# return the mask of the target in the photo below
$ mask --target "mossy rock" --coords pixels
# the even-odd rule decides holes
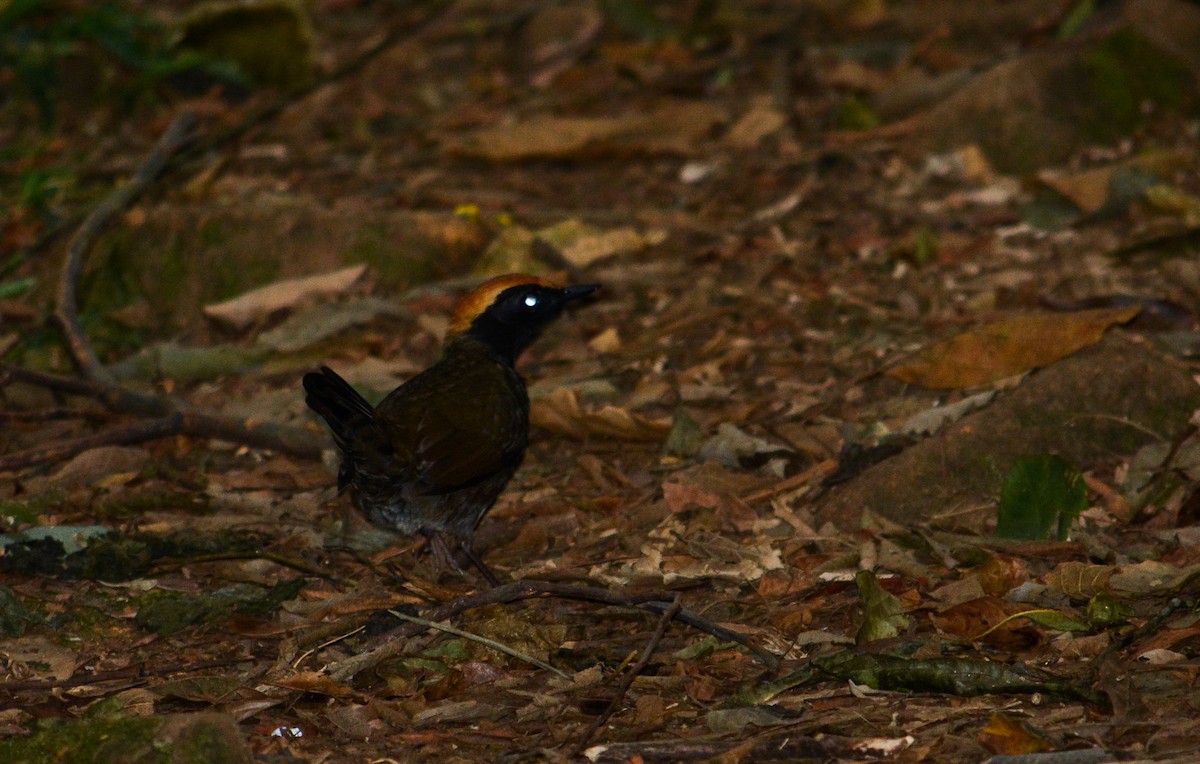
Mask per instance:
[[[1019,457],[1055,453],[1083,471],[1115,457],[1129,457],[1156,438],[1169,443],[1186,427],[1193,411],[1200,407],[1200,390],[1187,371],[1144,347],[1117,336],[1113,336],[1038,372],[982,410],[961,419],[938,434],[873,467],[827,494],[818,506],[817,519],[849,529],[858,527],[864,509],[903,524],[924,524],[943,529],[980,533],[992,527],[1003,480]]]
[[[1096,23],[1086,36],[1057,43],[1004,62],[970,80],[964,87],[922,115],[913,145],[923,151],[952,149],[964,145],[979,145],[999,171],[1026,174],[1065,160],[1083,144],[1117,141],[1139,127],[1147,117],[1145,103],[1162,110],[1185,113],[1200,102],[1200,58],[1195,41],[1200,38],[1200,6],[1180,0],[1141,0],[1125,4],[1119,17]]]
[[[146,345],[149,338],[165,336],[204,325],[203,307],[279,280],[327,271],[345,264],[369,264],[381,294],[393,293],[422,283],[466,272],[487,243],[485,229],[449,214],[376,209],[365,203],[343,200],[331,206],[305,195],[251,193],[248,197],[181,204],[165,202],[147,209],[147,220],[138,228],[121,228],[100,238],[81,284],[80,301],[89,334],[103,355]],[[106,318],[114,311],[140,305],[145,316],[136,331],[126,327],[122,336],[116,321]]]
[[[315,41],[307,5],[301,0],[215,0],[198,4],[179,24],[181,32],[179,48],[198,52],[209,58],[231,62],[251,81],[256,84],[288,90],[299,89],[313,80]]]
[[[51,720],[40,722],[32,737],[0,741],[0,760],[12,764],[39,764],[52,761],[61,764],[99,764],[103,762],[124,762],[128,764],[185,764],[189,762],[227,762],[231,764],[249,764],[252,759],[233,718],[217,712],[147,717],[104,716],[73,721]]]

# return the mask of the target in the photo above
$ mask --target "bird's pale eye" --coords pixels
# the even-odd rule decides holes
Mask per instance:
[[[538,298],[534,295],[529,295],[524,298],[524,303],[526,306],[531,308],[536,306],[539,302]]]

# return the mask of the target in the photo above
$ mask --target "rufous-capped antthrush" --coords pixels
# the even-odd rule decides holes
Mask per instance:
[[[467,295],[453,313],[441,360],[400,386],[373,408],[350,384],[326,366],[303,377],[307,405],[326,421],[341,455],[338,489],[349,489],[357,509],[374,524],[403,533],[426,534],[435,553],[457,569],[449,548],[456,545],[492,584],[495,578],[473,551],[470,538],[517,469],[526,451],[529,431],[529,399],[524,382],[513,366],[520,354],[570,302],[591,295],[600,285],[590,284],[561,288],[541,278],[518,273],[491,279]]]

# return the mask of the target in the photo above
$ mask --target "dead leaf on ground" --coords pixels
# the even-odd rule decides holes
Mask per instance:
[[[281,353],[296,352],[325,341],[352,327],[368,323],[380,317],[392,317],[404,314],[405,310],[394,302],[377,298],[368,298],[342,303],[317,305],[291,315],[276,327],[258,336],[255,345]]]
[[[518,225],[506,227],[493,239],[473,269],[478,274],[488,276],[521,271],[538,273],[544,267],[536,261],[532,250],[535,240],[541,240],[550,245],[569,263],[578,268],[586,268],[614,256],[632,254],[663,242],[667,236],[665,231],[658,229],[642,233],[629,226],[606,229],[602,229],[575,218],[570,218],[534,231]]]
[[[27,636],[22,638],[6,640],[3,649],[6,673],[24,677],[50,678],[59,681],[68,679],[75,673],[78,656],[76,649],[61,646],[42,636]]]
[[[360,264],[328,273],[277,282],[245,293],[233,299],[204,307],[204,313],[209,317],[236,330],[243,330],[254,323],[284,309],[293,307],[306,300],[319,297],[328,297],[343,294],[352,289],[366,273],[367,265]]]
[[[1126,308],[1079,311],[1075,313],[1043,313],[1017,316],[981,326],[919,352],[908,361],[887,371],[888,375],[904,382],[930,388],[964,388],[987,384],[1051,364],[1087,346],[1098,342],[1109,327],[1128,321],[1138,314],[1140,306]]]
[[[135,475],[147,466],[151,459],[150,455],[144,448],[132,446],[102,446],[82,452],[64,465],[51,477],[39,479],[34,486],[53,486],[62,490],[92,486],[115,475]]]
[[[313,693],[338,698],[354,698],[361,697],[360,693],[325,674],[313,671],[303,671],[284,678],[270,680],[273,685],[301,692]]]
[[[700,101],[676,101],[667,103],[649,112],[638,112],[612,117],[567,117],[541,116],[499,127],[486,128],[446,142],[446,147],[449,152],[500,162],[517,161],[535,158],[556,158],[599,154],[660,153],[688,155],[713,126],[726,117],[717,105]]]
[[[787,117],[772,105],[772,99],[768,97],[757,99],[747,112],[738,119],[725,135],[724,142],[735,148],[744,149],[752,148],[765,138],[779,131],[787,122]]]
[[[988,596],[953,606],[934,615],[934,620],[941,629],[964,640],[971,641],[979,640],[989,645],[1011,649],[1022,649],[1038,641],[1037,631],[1024,619],[1006,620],[1009,616],[1026,608],[1005,602],[995,597]]]
[[[1015,756],[1050,751],[1055,748],[1041,732],[1032,727],[1028,722],[1003,713],[994,713],[987,725],[979,734],[979,741],[991,754],[1002,754]]]
[[[1103,206],[1108,196],[1110,182],[1115,166],[1109,166],[1089,169],[1081,172],[1066,172],[1059,170],[1045,170],[1037,174],[1037,181],[1066,197],[1085,214],[1092,214]]]
[[[1068,561],[1059,564],[1040,580],[1052,589],[1075,599],[1089,599],[1097,594],[1108,590],[1109,581],[1117,570],[1116,566],[1091,564],[1075,561]]]
[[[652,419],[631,413],[625,409],[610,405],[606,405],[597,411],[588,411],[583,408],[576,390],[563,387],[531,402],[530,421],[533,425],[558,434],[580,439],[596,436],[621,440],[648,442],[661,442],[670,430],[670,421],[665,419]]]

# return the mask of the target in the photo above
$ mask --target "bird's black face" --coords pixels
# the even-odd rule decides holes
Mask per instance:
[[[540,326],[547,324],[560,314],[568,302],[588,296],[598,288],[599,284],[593,284],[567,287],[562,289],[533,284],[521,284],[507,289],[500,293],[484,313],[501,324],[514,327],[525,325]]]
[[[599,283],[556,288],[533,283],[511,286],[497,295],[494,301],[472,322],[470,333],[490,345],[499,352],[512,360],[535,339],[542,328],[562,313],[567,303],[589,296],[599,288]]]

